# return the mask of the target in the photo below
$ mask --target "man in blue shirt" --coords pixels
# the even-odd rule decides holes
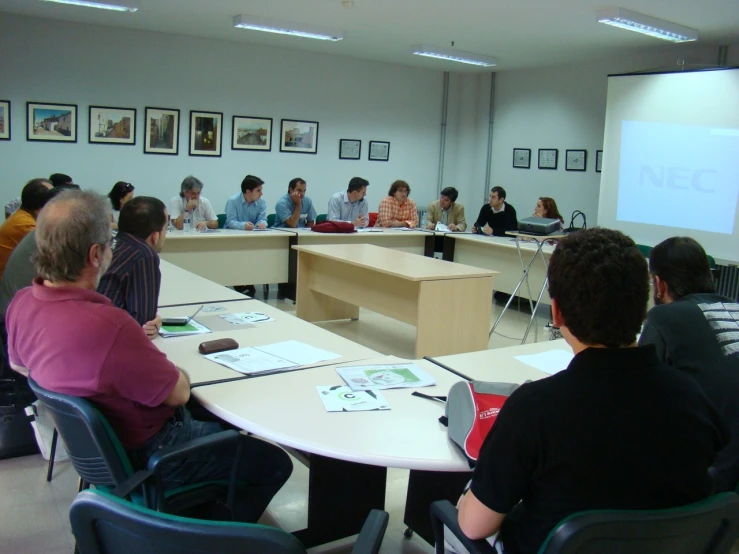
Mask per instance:
[[[231,229],[244,230],[265,229],[267,225],[267,212],[266,203],[262,198],[262,192],[264,181],[258,177],[248,174],[241,183],[241,194],[236,194],[228,199],[225,210],[226,214],[226,227]]]
[[[358,177],[353,177],[350,181],[346,192],[336,192],[329,200],[327,221],[338,221],[349,222],[358,228],[363,228],[367,226],[369,222],[368,211],[368,204],[364,200],[369,182],[365,179]]]
[[[289,185],[288,192],[279,199],[275,207],[276,216],[274,227],[304,228],[312,227],[316,219],[317,215],[313,206],[311,199],[305,196],[307,188],[306,182],[301,178],[295,178],[290,181]]]

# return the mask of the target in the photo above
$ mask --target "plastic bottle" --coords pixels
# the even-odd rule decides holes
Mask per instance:
[[[420,228],[425,229],[426,229],[427,223],[427,216],[425,211],[424,210],[421,221]]]
[[[183,231],[185,232],[189,232],[192,230],[191,221],[191,216],[190,212],[186,211],[184,212],[183,223]]]

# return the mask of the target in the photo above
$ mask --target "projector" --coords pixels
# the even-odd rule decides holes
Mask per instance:
[[[534,217],[529,217],[518,221],[518,228],[520,232],[535,235],[547,235],[561,231],[561,223],[559,219],[554,219]]]

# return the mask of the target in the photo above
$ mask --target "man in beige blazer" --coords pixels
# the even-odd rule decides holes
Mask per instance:
[[[445,187],[440,194],[440,199],[430,204],[428,208],[426,216],[428,229],[434,229],[437,223],[441,223],[446,225],[450,231],[456,231],[463,232],[466,228],[466,222],[463,205],[455,202],[458,196],[458,191],[453,187]]]

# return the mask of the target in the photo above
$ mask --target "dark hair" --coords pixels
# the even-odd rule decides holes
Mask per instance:
[[[458,191],[453,187],[447,187],[442,190],[440,194],[450,199],[452,203],[456,202],[456,201],[458,197]]]
[[[602,345],[613,348],[633,344],[645,318],[649,291],[649,279],[646,260],[631,238],[618,231],[595,227],[575,232],[560,240],[550,259],[548,271],[550,297],[556,301],[567,328],[580,342],[590,345]]]
[[[293,179],[289,182],[289,185],[288,189],[290,190],[294,190],[298,184],[302,183],[304,184],[306,183],[304,179],[298,177]]]
[[[120,181],[115,183],[108,196],[111,202],[113,210],[120,211],[121,209],[121,201],[128,193],[133,192],[135,187],[130,183]]]
[[[21,195],[21,203],[20,208],[28,212],[34,212],[42,209],[49,199],[50,184],[47,179],[37,178],[29,181],[22,190]]]
[[[505,200],[506,196],[506,192],[504,188],[499,186],[496,186],[491,189],[491,192],[496,193],[497,193],[499,199]]]
[[[649,269],[651,274],[660,277],[667,285],[670,296],[675,300],[679,299],[688,294],[703,293],[714,293],[715,289],[706,252],[698,242],[689,237],[672,237],[660,243],[651,250],[649,258]]]
[[[264,181],[258,177],[251,175],[247,175],[243,180],[241,184],[241,190],[244,194],[247,190],[252,191],[259,186],[263,185]]]
[[[365,187],[369,186],[369,181],[360,177],[353,177],[349,182],[347,192],[353,192],[358,191]]]
[[[405,188],[409,196],[411,191],[409,184],[405,181],[401,180],[397,180],[392,183],[387,196],[394,196],[396,192],[400,189]]]
[[[541,201],[543,206],[546,213],[545,217],[552,219],[558,219],[564,224],[564,219],[558,210],[557,204],[553,198],[549,197],[540,197],[538,201]]]
[[[53,186],[57,187],[58,186],[68,186],[73,184],[73,181],[71,177],[65,174],[55,173],[50,176],[49,180]]]
[[[118,226],[119,232],[125,232],[144,240],[150,236],[153,232],[161,232],[167,222],[166,211],[164,203],[160,200],[156,198],[144,196],[139,196],[132,199],[124,205],[120,211]]]

